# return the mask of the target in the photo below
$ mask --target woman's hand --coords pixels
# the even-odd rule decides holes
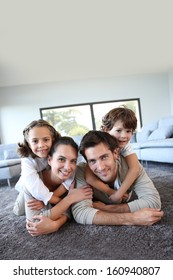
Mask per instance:
[[[38,221],[34,222],[29,221],[31,220],[26,220],[26,228],[29,234],[33,236],[37,236],[45,234],[48,234],[56,231],[64,224],[65,224],[68,219],[69,218],[65,215],[62,215],[60,218],[55,221],[54,221],[49,218],[45,216],[36,215],[36,216],[32,217]]]

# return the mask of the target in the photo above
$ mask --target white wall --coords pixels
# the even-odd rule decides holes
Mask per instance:
[[[169,86],[170,98],[171,110],[173,116],[173,72],[172,70],[169,74]]]
[[[157,73],[155,74],[151,74],[131,76],[125,76],[99,79],[81,80],[42,84],[38,85],[0,88],[0,115],[1,143],[8,143],[17,142],[23,140],[22,131],[27,124],[33,120],[40,118],[40,113],[39,108],[53,106],[57,106],[82,103],[112,100],[116,100],[134,98],[140,98],[141,103],[142,117],[143,124],[144,124],[162,117],[170,115],[173,111],[172,101],[173,99],[173,78],[172,83],[169,81],[173,75],[166,73]],[[172,95],[169,90],[172,85]]]

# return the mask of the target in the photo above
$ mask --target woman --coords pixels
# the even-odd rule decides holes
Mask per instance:
[[[77,160],[78,152],[78,146],[71,137],[59,137],[54,143],[51,148],[48,157],[48,163],[50,167],[48,170],[43,170],[41,176],[44,183],[48,188],[51,191],[58,197],[58,203],[53,206],[49,204],[40,210],[34,208],[35,201],[31,194],[26,190],[24,194],[25,195],[26,207],[25,207],[27,219],[31,220],[39,220],[43,216],[47,217],[56,223],[55,232],[69,219],[69,215],[67,211],[72,204],[83,200],[92,198],[92,192],[91,188],[87,185],[81,188],[77,189],[74,188],[74,179]],[[61,196],[67,192],[68,190],[68,194],[64,197]]]

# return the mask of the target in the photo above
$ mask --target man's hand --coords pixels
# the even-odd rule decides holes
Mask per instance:
[[[30,209],[31,207],[31,210],[40,210],[45,207],[44,203],[41,201],[34,199],[33,200],[29,200],[27,203],[27,205]]]
[[[132,224],[137,225],[152,225],[157,222],[160,221],[164,214],[162,210],[161,212],[160,209],[146,208],[142,209],[141,209],[135,212],[133,212],[134,223]]]

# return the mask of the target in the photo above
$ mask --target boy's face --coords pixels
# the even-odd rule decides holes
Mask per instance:
[[[87,159],[88,164],[93,173],[104,182],[106,183],[113,184],[114,181],[116,177],[116,173],[117,168],[116,161],[118,154],[117,150],[116,150],[112,153],[108,146],[102,143],[100,143],[94,147],[90,147],[86,149],[85,150],[85,155]]]
[[[112,129],[108,131],[107,129],[107,131],[108,133],[117,139],[119,147],[120,148],[122,149],[123,148],[127,145],[131,138],[133,134],[133,130],[132,129],[124,128],[122,121],[118,120],[120,121],[115,122],[115,123]]]

